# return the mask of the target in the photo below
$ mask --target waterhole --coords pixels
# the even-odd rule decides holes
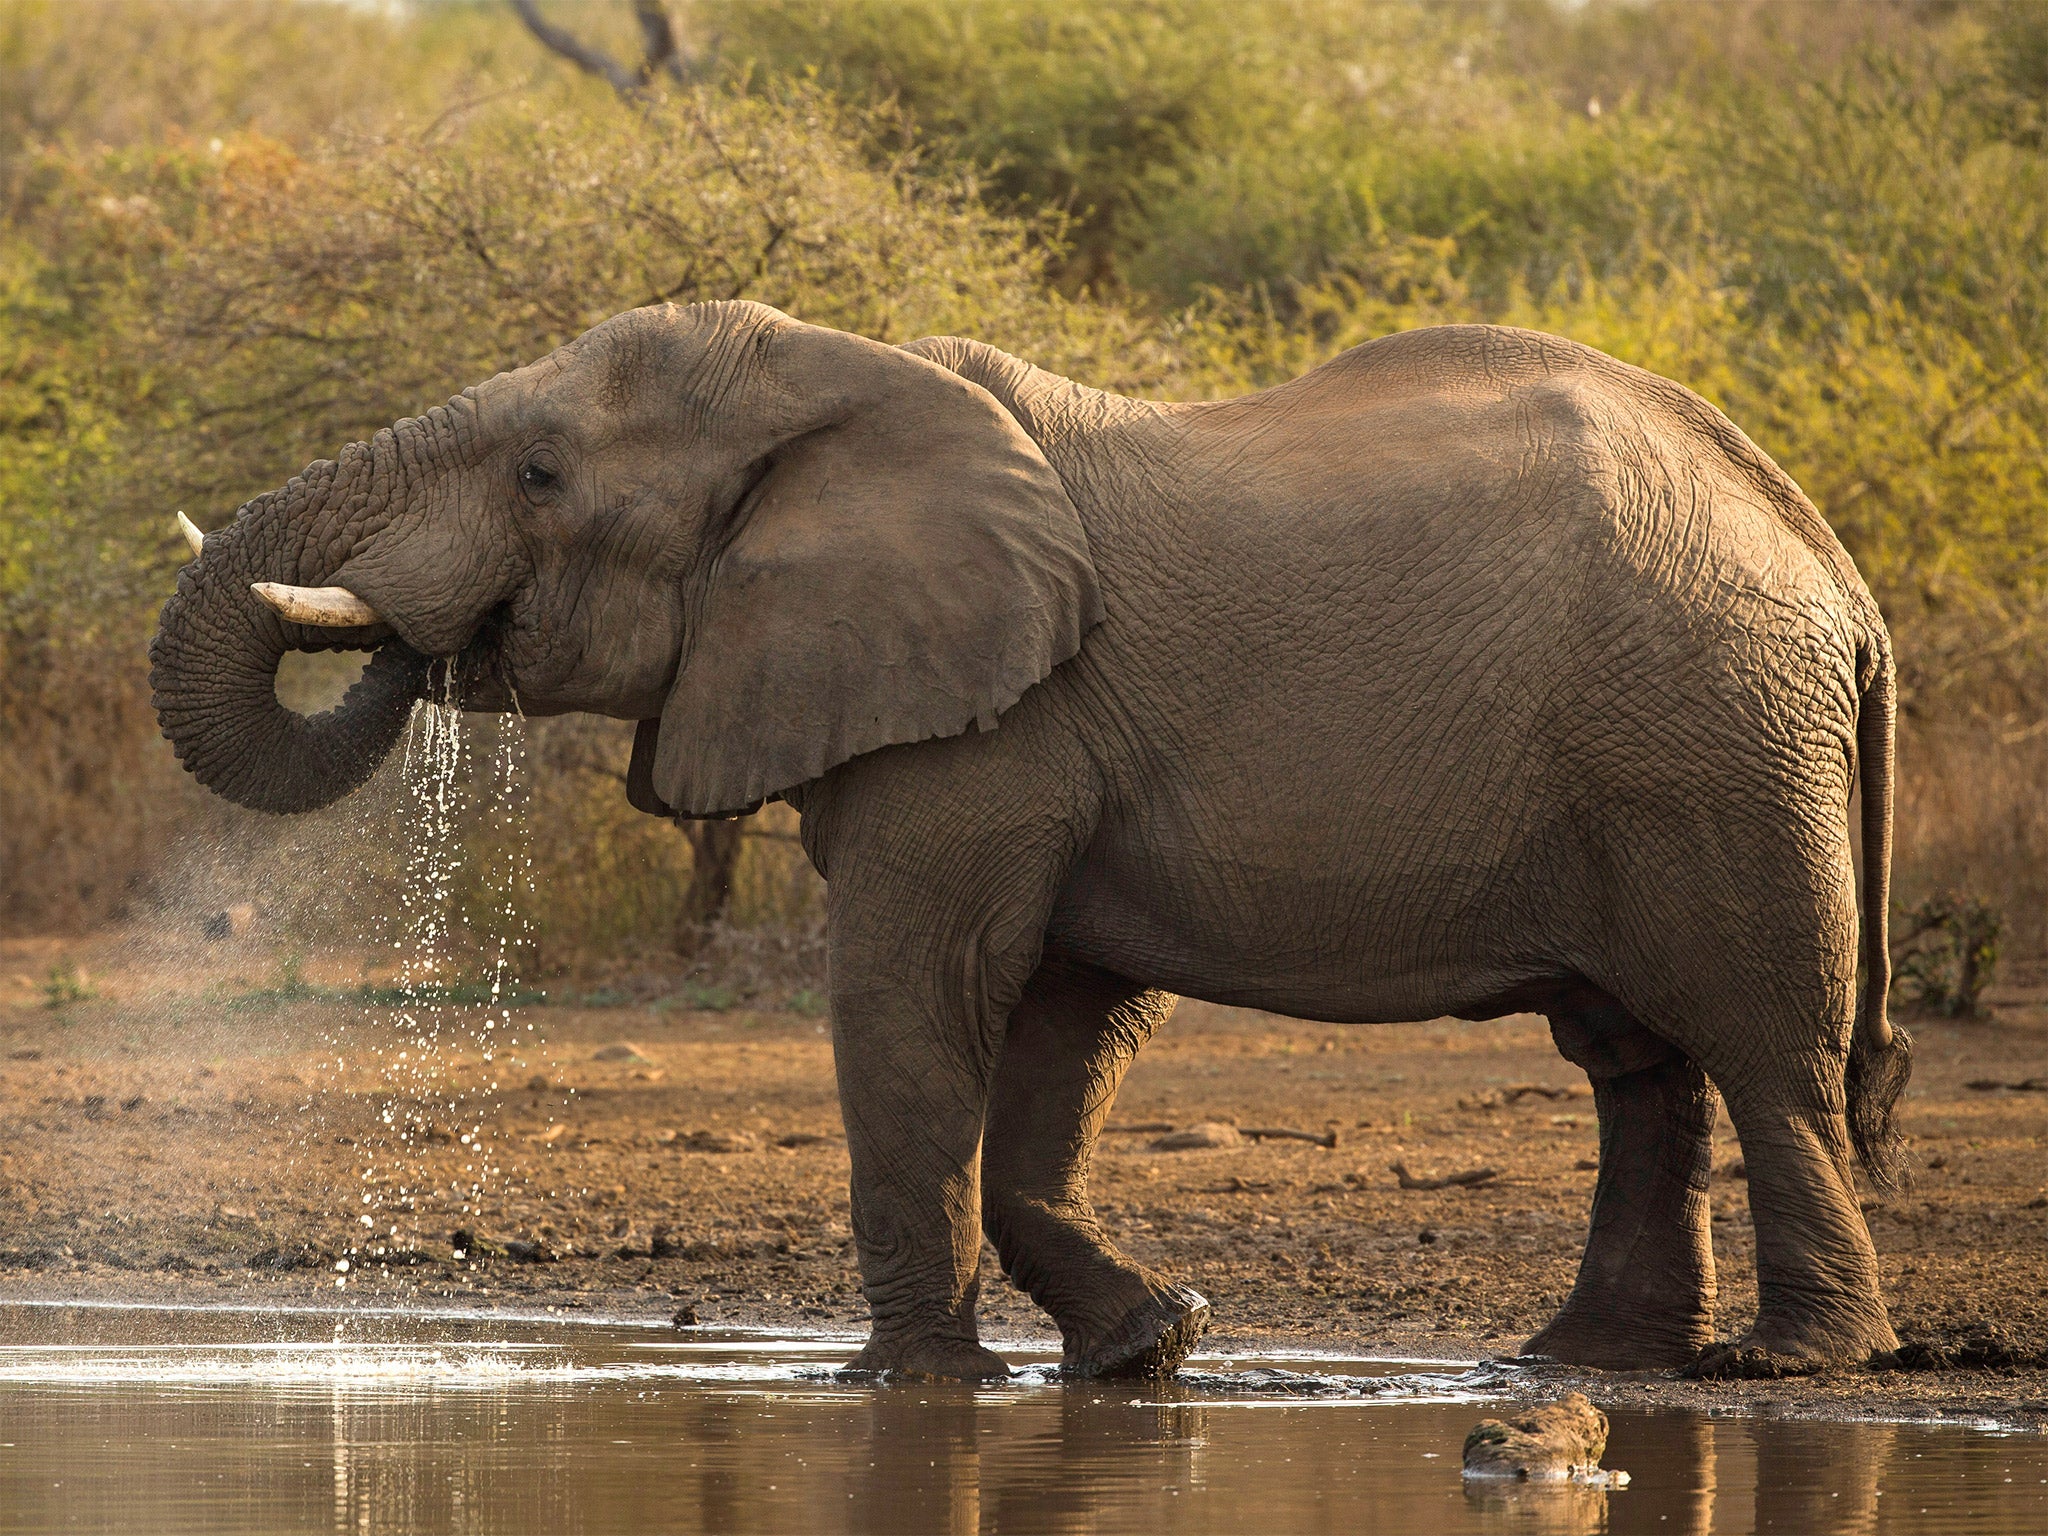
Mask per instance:
[[[1613,1410],[1607,1464],[1632,1473],[1627,1488],[1467,1487],[1460,1478],[1460,1443],[1474,1420],[1509,1406],[1505,1377],[1491,1367],[1427,1362],[1202,1356],[1171,1386],[1061,1384],[1047,1356],[1009,1347],[1020,1376],[1001,1386],[856,1385],[833,1378],[857,1339],[515,1314],[0,1305],[0,1532],[173,1532],[976,1532],[1627,1532],[2034,1533],[2048,1528],[2048,1442],[1955,1424],[1823,1423],[1671,1412]]]

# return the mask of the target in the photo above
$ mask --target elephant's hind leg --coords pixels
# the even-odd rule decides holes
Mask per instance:
[[[1651,1033],[1611,1000],[1589,988],[1551,1011],[1554,1037],[1563,1055],[1589,1072],[1601,1131],[1599,1165],[1587,1245],[1574,1289],[1554,1320],[1526,1344],[1526,1352],[1601,1368],[1634,1370],[1689,1364],[1711,1340],[1715,1288],[1708,1191],[1712,1132],[1719,1100],[1701,1068],[1679,1049]]]
[[[1712,1377],[1771,1377],[1802,1374],[1834,1364],[1853,1363],[1898,1347],[1882,1296],[1877,1257],[1862,1214],[1853,1178],[1853,1157],[1844,1114],[1841,1060],[1816,1053],[1773,1074],[1721,1075],[1731,1116],[1742,1144],[1755,1234],[1759,1303],[1757,1321],[1746,1335],[1701,1357],[1693,1374]]]
[[[1081,1376],[1162,1376],[1172,1374],[1204,1332],[1209,1310],[1203,1298],[1131,1262],[1107,1240],[1093,1212],[1086,1184],[1093,1148],[1132,1058],[1177,1001],[1100,970],[1047,956],[1012,1011],[986,1117],[983,1156],[983,1221],[1007,1274],[1053,1317],[1063,1333],[1065,1371]]]

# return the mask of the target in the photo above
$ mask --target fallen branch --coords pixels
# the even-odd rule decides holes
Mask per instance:
[[[1272,1182],[1247,1180],[1239,1176],[1233,1176],[1228,1182],[1201,1191],[1210,1194],[1248,1193],[1262,1193],[1271,1191],[1275,1187]]]
[[[1554,1087],[1540,1084],[1518,1084],[1501,1089],[1505,1103],[1513,1104],[1528,1096],[1539,1096],[1553,1101],[1568,1099],[1576,1096],[1581,1091],[1571,1086]]]
[[[1486,1184],[1498,1176],[1499,1170],[1489,1166],[1440,1177],[1419,1177],[1411,1173],[1404,1163],[1396,1162],[1389,1167],[1397,1177],[1401,1190],[1437,1190],[1457,1186],[1471,1187]]]
[[[1336,1148],[1338,1139],[1338,1132],[1334,1127],[1320,1134],[1289,1128],[1270,1128],[1240,1127],[1240,1134],[1256,1140],[1271,1139],[1287,1139],[1298,1140],[1326,1148]]]

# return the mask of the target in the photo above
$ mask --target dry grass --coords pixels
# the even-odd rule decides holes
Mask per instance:
[[[2038,973],[2048,959],[2048,761],[2048,735],[2034,734],[2015,739],[1988,725],[1942,732],[1914,731],[1901,740],[1894,893],[1897,904],[1909,907],[1932,893],[1950,890],[1988,900],[2001,911],[2005,922],[2006,980],[2019,980]]]

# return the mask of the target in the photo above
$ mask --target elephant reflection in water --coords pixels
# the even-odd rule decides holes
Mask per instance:
[[[1204,1409],[1186,1401],[1135,1403],[1113,1390],[1098,1398],[1074,1390],[1060,1394],[1056,1420],[1015,1401],[985,1398],[962,1386],[876,1393],[868,1411],[868,1455],[855,1458],[847,1528],[859,1531],[915,1531],[967,1536],[982,1531],[1026,1530],[1060,1536],[1097,1531],[1113,1508],[1123,1505],[1127,1517],[1153,1507],[1163,1488],[1188,1489],[1196,1482],[1205,1421]],[[1181,1390],[1167,1385],[1161,1395],[1180,1398]]]
[[[1898,1427],[1879,1423],[1837,1423],[1772,1420],[1750,1424],[1755,1446],[1755,1531],[1868,1533],[1877,1529],[1882,1476],[1897,1449]]]

